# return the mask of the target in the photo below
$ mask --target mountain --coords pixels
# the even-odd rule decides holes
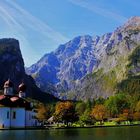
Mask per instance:
[[[57,50],[48,54],[44,55],[38,62],[27,69],[27,73],[31,75],[35,80],[37,85],[44,91],[50,90],[55,95],[61,98],[66,99],[84,100],[89,99],[95,98],[100,96],[107,97],[117,92],[128,92],[127,86],[131,85],[133,92],[138,91],[139,87],[139,83],[138,78],[140,70],[139,63],[139,56],[140,36],[140,17],[132,17],[122,26],[118,28],[112,33],[108,33],[100,37],[98,36],[92,37],[87,35],[77,37],[65,44],[59,46]],[[133,88],[133,84],[137,85],[137,87]],[[137,81],[137,84],[134,82],[131,81]]]
[[[114,94],[118,92],[122,92],[132,94],[140,94],[140,79],[139,81],[140,67],[139,63],[140,57],[140,17],[134,17],[130,19],[129,19],[127,23],[120,27],[115,30],[106,44],[102,44],[103,52],[101,49],[95,54],[99,55],[99,61],[98,65],[94,71],[90,74],[82,78],[77,84],[76,88],[70,92],[67,96],[80,100],[80,99],[84,100],[102,96],[107,97]],[[98,44],[96,47],[99,48]]]
[[[43,93],[36,85],[32,77],[27,75],[25,72],[24,65],[24,63],[20,49],[18,40],[9,38],[10,39],[0,39],[0,88],[2,89],[5,81],[10,78],[10,79],[14,84],[15,91],[17,91],[18,86],[21,82],[25,82],[25,83],[27,86],[27,96],[40,101],[43,102],[47,102],[54,101],[58,100],[54,97],[52,95]]]
[[[44,91],[48,91],[48,89],[51,91],[55,92],[55,91],[60,93],[65,92],[73,88],[75,80],[79,80],[84,76],[87,74],[92,72],[94,68],[97,63],[97,59],[94,56],[94,45],[99,41],[99,37],[97,36],[93,38],[92,37],[87,35],[88,36],[80,36],[75,38],[67,43],[63,45],[60,45],[56,51],[50,53],[43,56],[37,63],[26,69],[26,72],[30,75],[35,79],[37,85]]]

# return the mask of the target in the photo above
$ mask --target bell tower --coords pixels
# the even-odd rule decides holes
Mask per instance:
[[[11,95],[12,97],[13,93],[13,84],[9,78],[4,84],[4,95]]]
[[[26,96],[26,85],[22,82],[19,86],[18,88],[19,92],[19,97],[21,98],[25,98]]]

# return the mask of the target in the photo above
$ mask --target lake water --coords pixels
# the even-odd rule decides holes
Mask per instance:
[[[140,126],[135,126],[133,127],[120,127],[102,128],[89,128],[73,129],[49,130],[9,130],[0,131],[0,140],[140,140]]]

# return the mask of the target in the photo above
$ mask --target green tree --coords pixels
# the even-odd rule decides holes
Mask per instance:
[[[86,109],[84,113],[79,117],[80,124],[83,124],[81,125],[86,124],[93,124],[94,123],[94,119],[91,118],[90,113],[91,113],[89,109]]]
[[[86,104],[83,102],[79,102],[78,104],[77,102],[75,109],[78,115],[80,116],[85,112],[86,108]]]
[[[105,105],[108,111],[109,111],[109,115],[112,117],[114,117],[117,113],[118,115],[118,110],[116,101],[115,96],[110,96],[109,99],[106,100]]]
[[[109,112],[110,112],[110,116],[112,117],[116,117],[118,114],[122,114],[124,109],[126,109],[130,108],[130,104],[128,100],[126,95],[121,93],[119,94],[117,94],[113,96],[111,96],[106,100],[105,105]]]
[[[131,113],[134,113],[136,108],[137,103],[139,99],[139,96],[137,95],[128,95],[128,98],[127,98],[130,105],[130,109]]]
[[[96,99],[95,102],[96,106],[98,104],[104,104],[105,100],[103,97],[100,97]]]
[[[129,103],[127,99],[127,96],[124,94],[122,93],[117,94],[115,95],[116,99],[117,109],[118,109],[118,113],[123,113],[123,110],[129,108],[130,104],[129,106]]]
[[[91,100],[88,99],[86,102],[86,109],[87,109],[91,110],[92,106],[92,104]]]

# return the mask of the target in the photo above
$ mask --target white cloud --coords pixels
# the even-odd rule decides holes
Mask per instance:
[[[116,21],[121,23],[127,20],[127,18],[123,16],[108,10],[109,9],[102,8],[98,7],[100,6],[94,5],[93,4],[88,2],[85,0],[67,0],[70,2],[76,5],[89,10],[90,11],[95,13],[101,16],[113,19],[113,20],[117,20]]]
[[[39,34],[45,38],[45,37],[50,39],[57,44],[59,44],[67,41],[68,39],[60,33],[51,28],[51,27],[39,19],[37,18],[27,11],[20,6],[14,1],[8,0],[3,1],[5,2],[0,1],[0,16],[8,25],[11,29],[16,29],[18,33],[19,32],[26,36],[26,31],[28,30],[32,30],[39,33]]]
[[[0,0],[0,26],[1,24],[0,33],[0,37],[12,37],[17,39],[20,41],[22,53],[25,61],[25,64],[29,66],[30,65],[33,63],[34,63],[43,55],[49,51],[51,51],[60,44],[63,43],[64,43],[69,40],[70,39],[68,39],[60,33],[51,28],[47,23],[45,23],[40,19],[34,16],[18,4],[13,0]]]

